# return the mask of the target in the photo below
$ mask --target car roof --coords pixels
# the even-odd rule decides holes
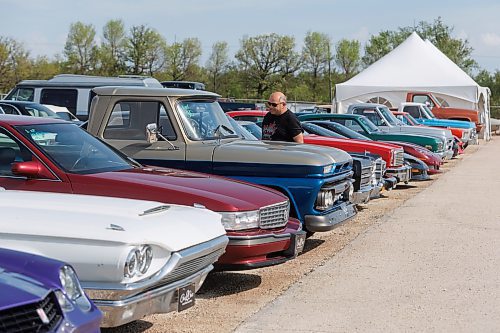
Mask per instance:
[[[49,87],[92,87],[106,85],[142,86],[147,85],[157,87],[162,87],[158,80],[151,77],[134,76],[108,77],[68,74],[59,74],[48,80],[24,80],[18,83],[17,86]]]
[[[159,88],[141,87],[137,86],[133,87],[115,86],[103,86],[92,89],[98,95],[128,96],[136,96],[157,97],[155,96],[164,97],[187,97],[210,98],[217,98],[221,96],[215,93],[202,90],[198,90],[177,88]]]
[[[16,125],[27,125],[40,124],[63,123],[69,123],[69,122],[62,120],[51,118],[37,117],[18,115],[14,115],[0,114],[0,124],[4,123],[15,126]]]

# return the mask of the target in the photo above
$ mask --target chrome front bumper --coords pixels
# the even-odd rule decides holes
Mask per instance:
[[[355,204],[361,204],[366,203],[370,200],[371,196],[371,193],[374,187],[370,186],[359,190],[353,193],[353,201],[351,201]]]
[[[81,282],[87,294],[103,313],[101,327],[116,327],[139,319],[150,314],[170,312],[176,310],[177,289],[194,284],[196,291],[200,288],[207,275],[213,268],[213,264],[224,252],[229,239],[224,235],[201,244],[173,253],[163,268],[151,277],[137,282],[127,284],[117,283]]]
[[[386,175],[394,177],[400,182],[406,183],[410,181],[411,177],[411,167],[405,165],[401,167],[397,168],[387,168],[386,173]]]
[[[349,220],[357,214],[357,211],[354,204],[350,203],[342,202],[337,209],[325,215],[305,215],[305,227],[307,231],[314,232],[322,232],[329,231],[333,229],[339,225]]]

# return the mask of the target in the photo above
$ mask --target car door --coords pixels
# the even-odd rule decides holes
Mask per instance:
[[[67,180],[56,173],[40,158],[28,147],[19,140],[5,128],[0,128],[0,186],[7,189],[18,190],[26,190],[56,192],[68,193],[72,193],[71,185]],[[17,175],[13,173],[12,168],[13,164],[19,162],[28,162],[31,161],[36,161],[40,163],[40,167],[43,171],[39,176],[32,178]]]
[[[112,110],[103,131],[102,135],[104,140],[127,155],[145,164],[157,165],[167,167],[184,168],[186,157],[186,145],[178,127],[176,122],[172,118],[172,114],[161,101],[151,100],[144,101],[136,100],[117,100],[112,106]],[[159,131],[158,141],[151,143],[147,142],[146,131],[147,124],[156,124]]]

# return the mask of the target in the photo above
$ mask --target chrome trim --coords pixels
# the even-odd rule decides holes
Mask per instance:
[[[148,315],[158,313],[167,313],[177,310],[177,289],[194,283],[196,292],[200,288],[209,272],[213,269],[213,264],[204,269],[193,274],[181,280],[175,282],[143,293],[123,300],[93,300],[94,304],[103,312],[103,317],[101,321],[101,327],[116,327],[142,318]]]
[[[274,228],[281,227],[285,226],[288,222],[289,218],[290,204],[288,200],[282,202],[266,206],[259,209],[259,227],[262,229],[269,229]]]
[[[259,245],[271,243],[288,239],[291,237],[291,233],[285,233],[281,234],[262,235],[254,236],[229,236],[229,241],[228,246],[246,246]]]

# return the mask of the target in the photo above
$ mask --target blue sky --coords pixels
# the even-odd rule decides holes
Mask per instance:
[[[373,1],[301,0],[209,0],[72,0],[0,0],[2,15],[0,22],[0,36],[13,38],[21,43],[34,55],[46,55],[50,57],[62,52],[70,25],[78,21],[94,25],[99,37],[105,23],[113,19],[122,19],[127,30],[134,26],[143,24],[156,30],[164,36],[169,44],[190,37],[199,37],[203,47],[202,66],[210,53],[212,44],[217,41],[228,41],[231,53],[237,52],[242,37],[271,33],[294,36],[299,50],[302,46],[302,42],[307,31],[316,31],[328,34],[334,43],[343,38],[359,40],[363,46],[370,36],[384,30],[394,30],[424,21],[431,23],[440,16],[445,24],[453,28],[453,36],[468,40],[474,51],[472,55],[481,67],[491,72],[500,69],[500,1],[486,0],[422,1],[386,0]]]

